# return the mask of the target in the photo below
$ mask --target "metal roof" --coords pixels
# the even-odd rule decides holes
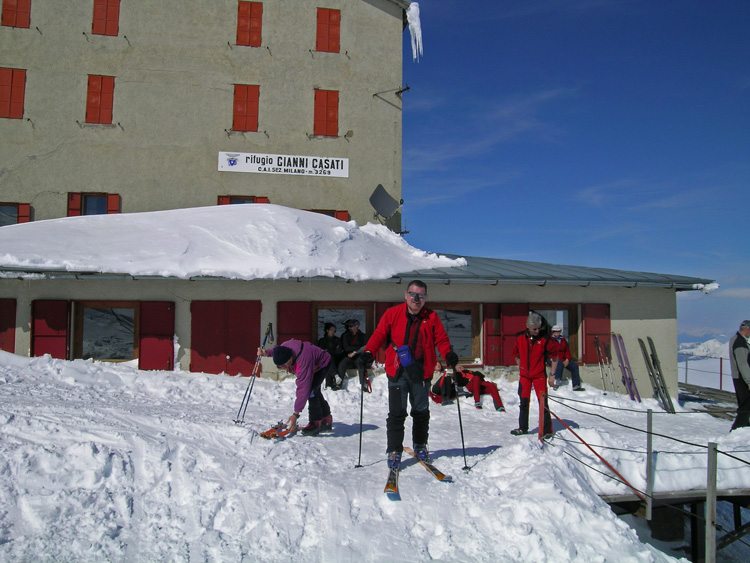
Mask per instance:
[[[439,268],[402,272],[387,279],[366,280],[370,282],[400,283],[419,278],[425,282],[451,284],[526,285],[557,285],[570,286],[657,287],[673,289],[677,291],[698,290],[715,281],[704,278],[600,268],[550,264],[535,262],[477,257],[464,257],[468,263],[465,267]],[[0,267],[0,278],[83,279],[129,279],[150,280],[183,279],[170,276],[158,276],[133,275],[122,273],[109,273],[59,270],[40,267],[7,267]],[[290,278],[290,281],[350,281],[343,278],[317,277]],[[220,276],[197,276],[188,279],[192,281],[227,281],[233,279]],[[451,258],[461,258],[460,255],[444,254]]]
[[[700,289],[714,281],[709,279],[675,275],[578,266],[562,265],[523,261],[477,257],[464,257],[468,263],[466,267],[439,268],[399,273],[397,277],[412,279],[416,278],[435,283],[473,283],[498,285],[502,284],[545,285],[646,287],[658,287],[671,288],[679,291]],[[445,254],[451,258],[460,258],[459,255]]]

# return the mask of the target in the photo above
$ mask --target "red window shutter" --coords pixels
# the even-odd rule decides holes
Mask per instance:
[[[15,340],[16,318],[16,300],[11,298],[0,299],[0,350],[11,353],[15,353]]]
[[[277,325],[276,346],[289,339],[294,338],[303,341],[310,341],[312,337],[312,308],[310,302],[299,302],[281,301],[277,303]]]
[[[334,9],[318,8],[317,13],[316,44],[316,50],[324,52],[339,52],[340,48],[340,10]]]
[[[94,0],[94,4],[92,28],[92,33],[98,35],[117,36],[119,32],[119,16],[120,0]]]
[[[114,87],[114,77],[110,76],[89,75],[86,108],[86,123],[112,124],[113,97]]]
[[[26,69],[20,69],[0,68],[0,117],[19,119],[23,119],[25,91]]]
[[[344,221],[348,221],[350,220],[350,216],[348,211],[346,210],[336,210],[334,213],[334,217],[339,220]]]
[[[263,4],[259,2],[239,1],[238,6],[237,33],[236,45],[260,47],[262,34],[262,16]]]
[[[107,194],[106,199],[106,214],[115,214],[120,213],[120,194]]]
[[[338,132],[338,91],[322,90],[315,90],[314,113],[314,135],[329,136],[337,136]]]
[[[53,358],[68,359],[68,338],[70,305],[68,300],[34,300],[32,304],[31,335],[31,356],[40,356],[50,354]]]
[[[264,196],[256,196],[255,199],[255,203],[269,203],[269,198]]]
[[[3,0],[2,7],[2,25],[5,26],[23,28],[29,28],[30,24],[30,0]]]
[[[581,362],[585,364],[594,364],[598,363],[598,358],[595,345],[595,338],[596,336],[607,354],[611,357],[610,344],[611,346],[611,332],[610,309],[609,304],[582,304],[582,335],[583,341]]]
[[[260,301],[226,301],[226,329],[227,333],[226,342],[226,354],[228,358],[225,370],[229,375],[243,375],[247,376],[252,372],[257,356],[257,347],[261,345],[261,319],[262,305]]]
[[[213,373],[217,374],[224,372],[226,365],[226,354],[225,350],[226,332],[226,308],[223,301],[192,301],[191,306],[191,360],[190,371],[195,372]]]
[[[171,302],[142,302],[140,306],[139,349],[139,370],[172,370],[174,366],[174,350],[175,304]]]
[[[501,345],[501,357],[502,365],[511,366],[515,365],[515,358],[513,354],[514,341],[517,334],[526,329],[526,322],[529,312],[529,307],[527,303],[523,303],[515,304],[500,304],[500,328],[502,336]]]
[[[31,216],[30,204],[17,204],[17,223],[25,223],[30,222],[30,214]]]
[[[229,205],[231,202],[231,196],[225,195],[223,196],[218,196],[218,199],[217,204],[220,205]]]
[[[82,212],[82,193],[68,193],[68,203],[67,216],[80,216]]]
[[[238,131],[258,131],[259,100],[259,85],[243,85],[235,84],[233,112],[233,130]]]

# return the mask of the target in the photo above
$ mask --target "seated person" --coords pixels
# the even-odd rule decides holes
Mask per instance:
[[[488,394],[493,398],[494,407],[497,411],[501,412],[505,411],[496,383],[484,381],[485,375],[481,372],[464,369],[462,373],[455,372],[454,378],[447,377],[447,371],[444,372],[440,378],[433,386],[430,395],[433,400],[439,404],[450,404],[457,394],[455,385],[462,386],[473,395],[476,409],[483,409],[480,399],[481,395]],[[441,362],[437,362],[436,371],[442,371],[443,369]],[[455,382],[451,380],[455,378]]]

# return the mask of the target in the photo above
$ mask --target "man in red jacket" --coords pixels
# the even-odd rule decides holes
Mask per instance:
[[[403,447],[404,425],[407,414],[407,401],[411,403],[411,415],[413,419],[412,435],[414,451],[420,459],[429,460],[429,455],[427,447],[429,430],[429,389],[437,356],[436,347],[450,367],[455,367],[458,362],[458,355],[451,350],[449,338],[437,313],[425,307],[427,285],[418,279],[410,282],[404,295],[405,303],[387,309],[365,347],[362,358],[369,363],[379,349],[385,345],[385,368],[388,379],[389,409],[386,425],[387,431],[387,451],[389,467],[399,468]]]
[[[539,400],[546,392],[547,375],[546,368],[547,362],[551,360],[551,369],[554,374],[558,363],[558,345],[556,341],[545,335],[540,335],[542,324],[542,317],[537,313],[531,313],[527,319],[527,330],[518,334],[514,343],[514,354],[516,363],[519,367],[519,394],[520,398],[519,427],[511,432],[514,436],[528,434],[528,426],[530,394],[532,385]],[[552,436],[552,425],[546,397],[544,403],[544,426],[543,433],[545,438]],[[554,375],[550,376],[549,385],[554,385]]]

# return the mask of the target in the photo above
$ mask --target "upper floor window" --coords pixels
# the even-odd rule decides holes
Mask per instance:
[[[29,222],[30,220],[30,204],[16,203],[10,203],[0,202],[0,226]]]
[[[93,13],[92,33],[98,35],[117,36],[119,31],[119,22],[120,0],[94,0]]]
[[[68,206],[67,215],[70,216],[112,214],[120,212],[120,198],[119,194],[105,193],[68,193]]]
[[[247,85],[235,84],[234,89],[233,120],[232,129],[235,131],[258,131],[259,109],[259,85]]]
[[[269,198],[262,196],[240,196],[224,195],[222,196],[218,196],[218,205],[240,204],[255,203],[269,203]]]
[[[89,75],[88,80],[88,86],[86,104],[86,123],[108,124],[112,124],[114,86],[115,78],[111,76]]]
[[[30,28],[30,8],[31,0],[2,0],[2,11],[1,22],[2,26],[25,28]]]
[[[262,22],[263,5],[262,2],[240,1],[238,3],[237,34],[236,45],[257,47],[261,46]]]
[[[317,213],[333,217],[339,220],[348,222],[350,219],[350,215],[348,210],[317,209],[316,209],[307,209],[306,211]]]
[[[340,50],[340,27],[341,13],[339,9],[317,8],[317,15],[316,44],[316,51],[331,52],[338,53]]]
[[[314,112],[314,135],[327,136],[338,136],[338,107],[339,91],[323,90],[315,89]]]
[[[26,69],[0,68],[0,118],[5,118],[22,119],[24,111]]]

